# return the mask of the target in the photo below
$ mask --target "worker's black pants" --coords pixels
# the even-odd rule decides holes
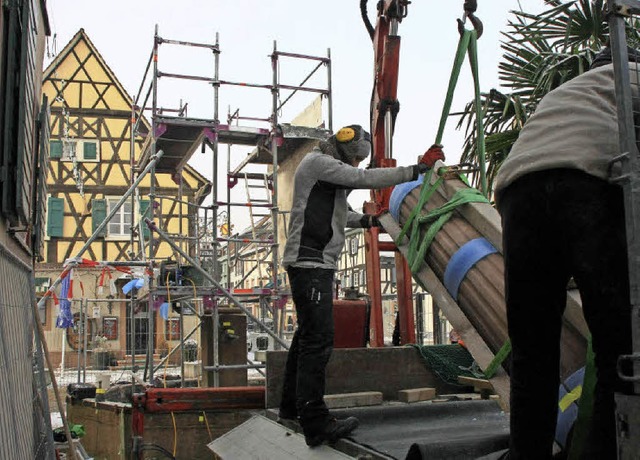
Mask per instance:
[[[332,291],[335,271],[329,269],[288,267],[288,272],[292,295],[296,310],[298,325],[289,350],[284,377],[281,412],[297,412],[306,435],[314,435],[324,427],[328,417],[328,410],[324,402],[325,386],[325,369],[333,349],[334,331],[332,310],[333,306]]]
[[[539,460],[550,458],[555,431],[558,406],[561,319],[566,303],[566,290],[569,279],[573,276],[580,291],[584,314],[591,333],[597,371],[597,382],[591,431],[584,458],[616,459],[615,446],[614,392],[629,390],[617,377],[616,368],[617,356],[631,352],[630,306],[623,198],[621,188],[577,170],[555,169],[528,174],[507,187],[500,196],[499,207],[502,216],[507,310],[509,333],[512,342],[511,371],[511,435],[510,458]]]

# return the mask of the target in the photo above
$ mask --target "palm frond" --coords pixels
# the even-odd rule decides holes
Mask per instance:
[[[506,30],[502,34],[501,46],[504,52],[498,71],[501,84],[509,92],[502,92],[494,89],[482,95],[483,118],[485,130],[485,146],[488,184],[490,189],[502,163],[507,157],[525,122],[533,113],[544,95],[587,70],[599,50],[608,43],[608,30],[604,0],[577,0],[566,2],[559,0],[544,0],[549,8],[541,13],[533,14],[522,11],[512,11]],[[465,137],[461,161],[479,164],[477,156],[475,124],[476,116],[474,104],[470,101],[459,115],[457,129],[464,129]],[[634,48],[640,45],[640,22],[628,22],[628,43]],[[472,177],[475,186],[480,177]]]

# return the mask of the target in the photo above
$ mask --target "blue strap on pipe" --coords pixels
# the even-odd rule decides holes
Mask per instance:
[[[395,186],[390,197],[389,202],[389,211],[396,221],[399,222],[399,214],[401,205],[404,200],[409,193],[414,189],[421,186],[424,179],[424,175],[420,175],[417,180],[409,182],[402,183]]]
[[[477,238],[467,242],[456,251],[448,262],[444,275],[444,285],[452,297],[457,301],[458,292],[461,284],[468,272],[474,265],[485,257],[498,251],[489,241],[484,238]]]

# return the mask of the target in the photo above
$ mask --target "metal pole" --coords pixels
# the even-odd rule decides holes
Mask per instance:
[[[218,206],[217,202],[218,198],[218,148],[219,144],[218,139],[219,111],[219,89],[220,85],[219,78],[219,34],[216,32],[216,51],[214,51],[214,77],[215,83],[213,83],[214,91],[214,122],[216,129],[213,143],[212,186],[212,210],[213,214],[212,219],[212,242],[213,246],[212,255],[212,272],[214,280],[220,280],[220,275],[217,261],[218,259],[218,235],[217,228]],[[214,366],[218,366],[219,362],[219,317],[218,308],[214,308],[212,319],[213,323],[213,343],[211,343]],[[216,371],[213,376],[213,381],[214,387],[219,387],[219,375]]]
[[[181,357],[180,355],[181,377],[181,388],[185,388],[185,381],[184,376],[185,372],[184,359],[184,332],[183,323],[184,319],[183,310],[184,307],[181,306],[180,311],[180,324],[179,328],[180,344],[180,351]]]
[[[328,59],[326,64],[327,66],[328,91],[327,95],[328,107],[328,128],[329,132],[333,132],[333,123],[332,102],[333,104],[332,95],[332,74],[331,69],[332,71],[331,58],[331,50],[329,47],[327,50],[327,57]]]
[[[231,204],[230,187],[227,187],[227,215],[226,219],[227,227],[227,236],[231,237]],[[228,241],[226,248],[227,256],[227,289],[231,290],[232,286],[230,273],[231,267],[231,262],[230,245]],[[228,173],[231,169],[231,145],[227,145],[227,167]]]
[[[86,313],[88,310],[88,301],[84,298],[85,306],[85,314],[83,320],[83,373],[82,382],[86,384],[87,353],[88,343],[88,316]]]
[[[219,365],[220,358],[219,357],[219,310],[216,305],[214,309],[213,314],[211,318],[213,331],[212,330],[213,341],[212,345],[213,349],[213,353],[212,353],[214,365],[217,368]],[[214,383],[214,387],[220,387],[220,377],[218,372],[214,372],[213,377]],[[204,365],[203,368],[207,368]]]
[[[219,270],[217,260],[218,243],[217,239],[218,233],[217,234],[218,194],[218,148],[219,144],[218,139],[219,113],[219,83],[214,83],[214,123],[216,128],[213,146],[212,183],[212,197],[213,201],[212,205],[213,213],[212,238],[213,242],[212,261],[212,272],[215,278],[219,280]],[[214,80],[219,81],[219,34],[216,32],[216,48],[214,52]]]
[[[640,176],[639,172],[640,163],[635,134],[633,104],[625,27],[624,6],[616,0],[608,0],[609,11],[613,12],[609,16],[610,37],[614,70],[619,133],[620,157],[622,168],[622,176],[613,179],[622,183],[624,195],[629,274],[630,299],[632,310],[631,318],[632,338],[634,354],[624,358],[633,360],[633,370],[634,376],[626,379],[633,381],[636,394],[640,393],[640,356],[637,352],[640,348],[640,249],[637,239],[640,220]]]
[[[146,223],[152,231],[156,231],[161,238],[175,250],[182,253],[181,254],[189,264],[204,276],[213,286],[219,290],[221,294],[242,311],[253,321],[257,324],[262,324],[259,320],[227,290],[205,270],[192,258],[187,254],[181,251],[179,247],[175,244],[165,232],[156,226],[153,222],[146,218],[145,221]],[[267,327],[265,331],[277,341],[281,345],[286,349],[288,349],[288,345],[281,338],[276,335]]]
[[[135,155],[135,134],[138,124],[136,120],[136,113],[135,106],[142,91],[148,73],[152,63],[155,61],[155,45],[152,50],[151,55],[144,73],[143,79],[141,83],[135,103],[132,103],[131,128],[130,131],[130,180],[133,185],[135,177],[134,169],[135,163],[134,159]],[[134,208],[135,203],[132,194],[131,225],[132,224],[130,241],[132,254],[133,253],[135,241],[134,234]],[[144,234],[142,225],[138,225],[139,239],[140,246],[137,252],[144,257]],[[131,345],[131,361],[132,383],[132,389],[135,388],[135,351]],[[131,318],[130,322],[130,345],[134,343],[133,338],[134,332],[133,321]],[[140,110],[140,119],[142,119],[142,115],[144,111],[144,105],[146,105],[149,94],[148,91],[142,107]],[[129,303],[131,317],[132,317],[134,309],[133,304]],[[149,89],[151,90],[153,83]],[[134,290],[132,291],[132,299]],[[125,341],[125,349],[126,347],[126,339]]]
[[[60,377],[61,381],[64,378],[65,364],[66,340],[67,342],[67,328],[63,328],[62,343],[61,359],[60,370]]]
[[[80,303],[80,316],[78,324],[78,331],[77,354],[77,384],[81,383],[81,370],[80,366],[81,356],[81,351],[82,335],[84,327],[84,319],[83,306],[84,302],[81,298]]]
[[[149,370],[149,381],[153,381],[153,364],[155,325],[154,305],[156,297],[153,293],[154,275],[149,275],[149,287],[148,318],[149,329],[148,333],[147,352],[146,362]],[[157,96],[158,90],[157,86],[158,82],[158,58],[159,44],[161,40],[158,34],[158,25],[156,25],[154,39],[153,79],[152,110],[152,153],[156,154],[157,144],[156,132],[157,124],[156,120],[158,103]],[[155,163],[151,170],[149,197],[150,214],[152,221],[155,217],[155,211],[154,207],[155,195]],[[150,231],[148,249],[148,257],[151,273],[153,273],[154,245],[154,235]]]
[[[279,297],[278,280],[279,247],[278,234],[278,168],[278,105],[279,92],[278,85],[278,64],[277,45],[274,39],[274,46],[272,58],[272,121],[271,130],[272,136],[271,141],[272,163],[272,202],[271,215],[273,230],[272,261],[272,282],[274,325],[277,326],[275,321],[277,313],[277,301]],[[275,333],[279,343],[284,343]]]

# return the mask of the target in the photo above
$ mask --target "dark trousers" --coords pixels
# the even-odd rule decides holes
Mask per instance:
[[[298,326],[291,343],[286,364],[281,405],[281,410],[299,415],[305,434],[315,434],[324,427],[328,417],[328,410],[324,402],[325,386],[325,370],[333,349],[334,331],[332,308],[333,304],[332,290],[335,271],[326,269],[289,267],[288,274],[297,315]]]
[[[617,356],[631,352],[630,304],[623,199],[621,188],[577,170],[556,169],[529,174],[517,180],[503,191],[498,207],[502,216],[506,295],[509,335],[512,343],[511,384],[511,435],[510,458],[539,460],[550,458],[555,431],[558,406],[559,367],[561,319],[566,303],[566,290],[569,279],[573,275],[580,292],[584,314],[591,333],[597,371],[597,382],[591,431],[584,458],[616,459],[616,448],[614,392],[630,390],[617,377],[616,368]]]

